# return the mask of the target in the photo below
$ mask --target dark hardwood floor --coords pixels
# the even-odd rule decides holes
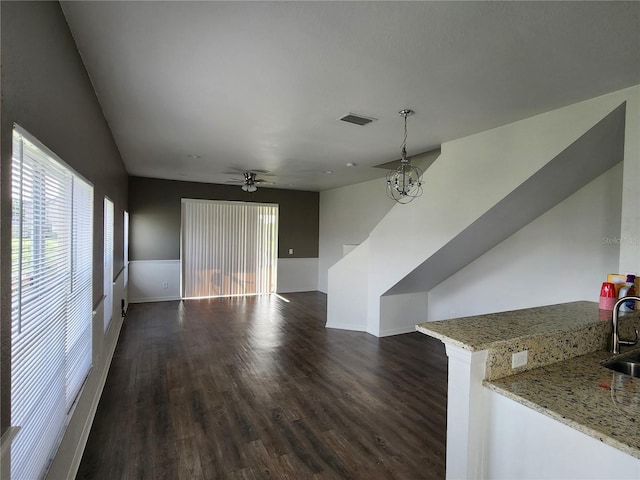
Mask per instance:
[[[325,329],[326,295],[316,292],[283,295],[290,303],[271,296],[134,304],[129,309],[77,478],[91,479],[442,479],[445,473],[447,360],[442,343],[415,332],[381,339],[364,333]]]

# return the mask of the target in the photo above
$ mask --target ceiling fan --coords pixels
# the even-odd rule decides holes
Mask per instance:
[[[256,192],[258,184],[274,184],[274,182],[270,182],[266,180],[257,177],[258,174],[268,174],[268,171],[264,170],[258,170],[254,171],[244,171],[242,174],[244,179],[240,180],[232,180],[227,183],[237,183],[242,182],[241,187],[243,191],[248,192]]]

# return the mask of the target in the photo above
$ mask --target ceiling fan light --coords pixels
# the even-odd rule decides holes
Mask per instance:
[[[261,181],[256,179],[256,173],[251,171],[247,171],[243,173],[244,177],[244,183],[241,187],[243,191],[251,193],[257,191],[256,181]]]

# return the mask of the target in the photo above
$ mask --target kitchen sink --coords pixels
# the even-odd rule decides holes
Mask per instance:
[[[624,355],[624,361],[640,362],[640,352],[629,355]]]
[[[603,367],[604,366],[610,369],[633,377],[640,378],[640,361],[633,361],[625,359],[626,360],[615,360],[604,363]]]

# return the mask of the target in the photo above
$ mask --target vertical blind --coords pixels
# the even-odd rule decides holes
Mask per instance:
[[[105,197],[104,202],[104,293],[104,330],[108,330],[113,314],[113,271],[114,249],[114,205],[112,201]]]
[[[184,298],[191,298],[273,293],[276,287],[278,222],[278,205],[237,202],[210,201],[182,199],[182,293]]]
[[[23,130],[16,126],[13,135],[12,173],[12,275],[11,392],[11,424],[21,428],[11,447],[11,479],[34,479],[43,476],[58,445],[70,410],[91,366],[93,188]]]

